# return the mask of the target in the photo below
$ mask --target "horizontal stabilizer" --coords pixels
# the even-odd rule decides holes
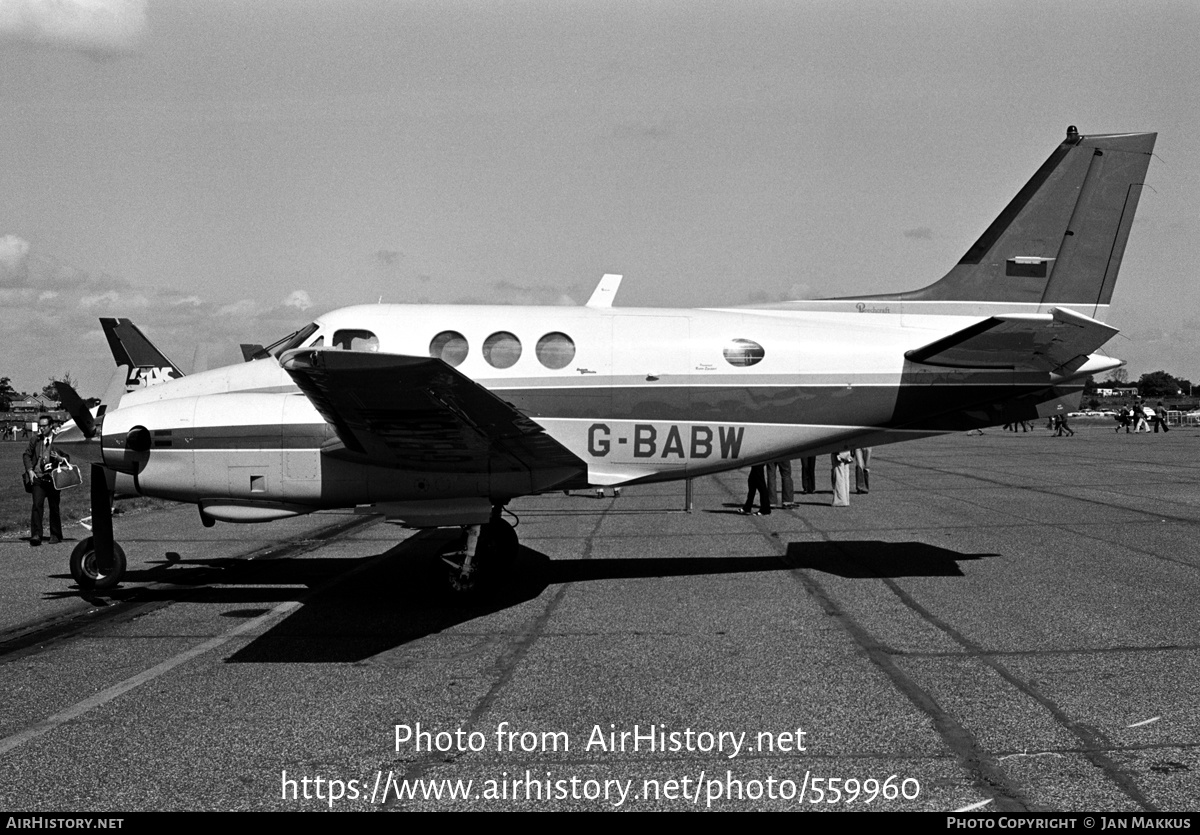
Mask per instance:
[[[545,473],[556,481],[587,472],[584,462],[548,435],[539,424],[439,359],[368,352],[308,348],[287,352],[279,358],[282,366],[335,431],[345,448],[377,465],[422,471],[470,472],[491,474],[524,471]]]
[[[1107,342],[1119,330],[1068,309],[1056,308],[1047,314],[1011,314],[994,316],[920,348],[906,352],[905,357],[911,362],[943,367],[1001,369],[1022,369],[1071,374],[1086,362],[1089,354]]]

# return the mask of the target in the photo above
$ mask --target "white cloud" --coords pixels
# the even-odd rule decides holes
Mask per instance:
[[[117,305],[120,301],[120,295],[115,291],[110,290],[106,292],[81,296],[79,300],[80,307],[85,308],[90,308],[103,306],[108,307]]]
[[[255,315],[260,309],[259,303],[252,299],[243,299],[236,302],[222,306],[218,309],[217,314],[220,317],[246,317]]]
[[[314,305],[307,291],[301,289],[294,291],[285,298],[281,304],[285,307],[292,307],[302,311],[306,310]]]
[[[0,238],[0,287],[16,287],[25,284],[28,276],[27,259],[30,247],[29,243],[21,238],[14,235],[6,235]]]
[[[132,51],[137,48],[147,32],[146,0],[0,0],[0,38],[60,48],[75,49],[94,54],[111,55]]]

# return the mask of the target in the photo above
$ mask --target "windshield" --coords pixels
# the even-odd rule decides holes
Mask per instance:
[[[305,342],[319,327],[317,323],[311,323],[303,328],[290,334],[268,346],[260,352],[255,354],[255,358],[264,358],[268,355],[278,358],[282,353],[302,346]]]

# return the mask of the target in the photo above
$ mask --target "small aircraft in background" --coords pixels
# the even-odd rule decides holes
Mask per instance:
[[[448,557],[451,586],[465,590],[515,556],[518,536],[501,514],[519,496],[555,490],[606,487],[689,478],[771,460],[909,440],[1039,417],[1077,405],[1086,378],[1124,364],[1093,353],[1118,332],[1104,323],[1156,137],[1152,132],[1082,136],[1073,126],[1049,158],[943,279],[912,292],[719,309],[615,308],[612,304],[622,277],[606,274],[584,307],[368,305],[335,310],[262,350],[254,345],[243,364],[183,376],[125,319],[105,330],[126,352],[114,355],[123,369],[105,399],[102,424],[80,417],[74,440],[93,447],[93,535],[74,549],[70,569],[81,587],[107,588],[119,582],[126,563],[107,512],[113,489],[195,504],[202,524],[266,522],[322,509],[355,507],[418,527],[456,526],[465,530],[457,551]]]

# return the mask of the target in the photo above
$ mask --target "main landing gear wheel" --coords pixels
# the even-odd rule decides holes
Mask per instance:
[[[512,566],[519,550],[519,540],[513,527],[506,521],[500,518],[493,518],[490,522],[466,529],[465,543],[460,542],[444,551],[442,558],[448,568],[447,578],[450,590],[456,594],[468,596],[478,593],[495,581],[502,571]]]
[[[96,553],[94,537],[87,537],[76,545],[70,557],[70,573],[80,588],[87,590],[105,590],[115,587],[120,581],[126,569],[127,559],[122,547],[116,542],[112,543],[112,564],[108,566],[101,566]]]
[[[504,569],[510,568],[515,561],[519,550],[519,541],[515,529],[504,519],[494,519],[481,527],[478,549],[476,559],[482,558],[487,568]]]

